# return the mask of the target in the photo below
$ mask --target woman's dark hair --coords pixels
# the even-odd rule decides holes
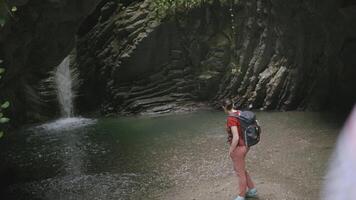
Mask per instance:
[[[230,99],[224,99],[222,102],[222,106],[228,110],[231,110],[233,107],[233,101]]]

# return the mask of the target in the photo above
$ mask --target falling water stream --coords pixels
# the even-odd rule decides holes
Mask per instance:
[[[61,112],[62,116],[67,118],[72,117],[73,117],[73,100],[75,96],[75,92],[73,90],[75,82],[76,84],[77,79],[77,75],[74,70],[70,70],[70,58],[68,55],[59,65],[56,70],[54,75],[55,77],[55,82],[58,100],[59,104],[60,104]]]
[[[71,129],[80,127],[85,126],[89,124],[95,123],[95,120],[75,116],[74,109],[74,102],[76,94],[75,89],[79,82],[78,73],[75,69],[71,69],[70,62],[70,56],[66,56],[63,60],[56,68],[51,76],[46,83],[52,86],[52,90],[56,90],[55,91],[58,101],[59,106],[61,113],[61,117],[54,121],[49,122],[39,126],[40,127],[46,130],[60,130]]]

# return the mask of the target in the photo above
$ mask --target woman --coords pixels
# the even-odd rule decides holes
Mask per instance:
[[[230,145],[229,154],[232,160],[234,169],[239,179],[239,194],[235,200],[245,200],[245,197],[257,197],[257,191],[253,182],[251,178],[245,168],[245,159],[249,148],[245,145],[243,135],[241,129],[239,120],[235,117],[230,115],[238,115],[239,111],[235,110],[233,107],[233,102],[229,99],[227,99],[222,102],[222,106],[225,112],[229,115],[227,119],[227,125],[228,141]]]

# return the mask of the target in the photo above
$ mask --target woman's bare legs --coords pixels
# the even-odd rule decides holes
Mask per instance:
[[[246,171],[247,186],[249,189],[255,188],[255,186],[248,172]]]
[[[253,182],[251,178],[246,170],[245,165],[245,158],[248,150],[247,149],[245,146],[237,146],[235,150],[231,156],[233,163],[234,169],[236,173],[239,178],[238,183],[239,181],[239,196],[244,197],[246,194],[247,188],[253,188],[255,187]]]

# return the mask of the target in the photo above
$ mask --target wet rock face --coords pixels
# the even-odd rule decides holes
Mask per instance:
[[[355,19],[356,12],[354,5],[344,4],[338,1],[329,1],[319,4],[315,1],[291,1],[287,2],[276,0],[271,1],[241,1],[241,5],[237,9],[236,21],[238,29],[236,47],[236,59],[235,66],[239,72],[233,75],[226,73],[227,84],[223,84],[215,99],[231,96],[235,98],[239,107],[245,107],[251,103],[255,108],[274,109],[321,109],[332,106],[338,107],[341,102],[348,101],[348,105],[356,100],[355,96],[342,99],[335,100],[334,96],[338,96],[339,90],[339,85],[347,79],[350,83],[352,79],[343,70],[352,70],[350,66],[352,57],[344,58],[340,57],[345,41],[355,37],[355,25],[350,26],[351,21]],[[354,84],[348,84],[348,90],[352,89]]]
[[[225,70],[230,58],[230,41],[229,34],[221,30],[229,30],[229,19],[219,13],[226,13],[228,8],[208,6],[190,13],[183,13],[160,22],[150,9],[147,1],[132,4],[126,7],[109,2],[96,12],[101,13],[98,18],[102,19],[86,34],[79,38],[76,49],[77,53],[76,65],[80,72],[83,82],[80,91],[82,95],[78,99],[81,110],[94,109],[100,108],[104,113],[163,113],[181,109],[181,107],[196,101],[207,100],[214,96],[218,88],[220,78]],[[109,18],[105,12],[115,5],[116,9]]]
[[[48,78],[49,74],[62,60],[66,56],[72,51],[75,41],[76,33],[80,24],[92,11],[101,0],[87,0],[83,1],[75,0],[45,0],[37,1],[18,0],[9,2],[13,5],[16,5],[18,9],[13,20],[10,20],[1,31],[0,38],[0,56],[4,61],[4,66],[7,70],[0,86],[1,90],[0,97],[1,100],[6,99],[11,101],[10,114],[13,122],[21,123],[31,121],[43,120],[43,116],[51,116],[58,111],[58,105],[53,106],[53,103],[44,102],[39,93],[39,82],[44,79]]]
[[[349,92],[355,90],[354,57],[351,52],[355,49],[355,26],[353,22],[356,16],[355,4],[330,0],[321,4],[316,1],[291,1],[287,3],[281,0],[259,1],[243,0],[231,7],[217,4],[207,5],[194,9],[187,13],[178,13],[171,18],[159,22],[150,12],[147,2],[138,2],[126,7],[110,2],[97,9],[96,15],[99,20],[88,32],[81,35],[77,44],[77,55],[76,64],[80,71],[84,82],[80,90],[83,94],[79,100],[82,111],[99,109],[105,113],[136,113],[154,110],[160,112],[168,111],[192,101],[209,101],[216,105],[223,98],[234,98],[238,107],[246,107],[252,104],[254,108],[271,109],[321,109],[354,104],[356,97]]]
[[[42,99],[38,89],[40,82],[48,78],[49,74],[74,47],[76,51],[74,66],[78,68],[82,82],[78,92],[77,107],[80,112],[97,111],[104,113],[161,113],[178,109],[193,102],[208,101],[215,105],[223,98],[234,98],[238,107],[246,107],[252,104],[254,108],[271,109],[323,109],[333,107],[350,107],[356,100],[355,75],[356,5],[351,1],[326,0],[321,4],[315,0],[308,1],[258,0],[254,1],[242,0],[232,6],[221,5],[217,2],[199,7],[183,13],[179,12],[169,18],[159,21],[149,6],[149,1],[114,1],[108,0],[68,1],[64,0],[52,1],[48,0],[38,1],[19,0],[14,2],[18,7],[15,20],[7,24],[0,34],[0,57],[4,62],[7,72],[0,84],[0,100],[5,98],[12,102],[10,117],[20,122],[44,120],[43,116],[58,113],[58,105],[54,105],[55,99],[47,102]]]

